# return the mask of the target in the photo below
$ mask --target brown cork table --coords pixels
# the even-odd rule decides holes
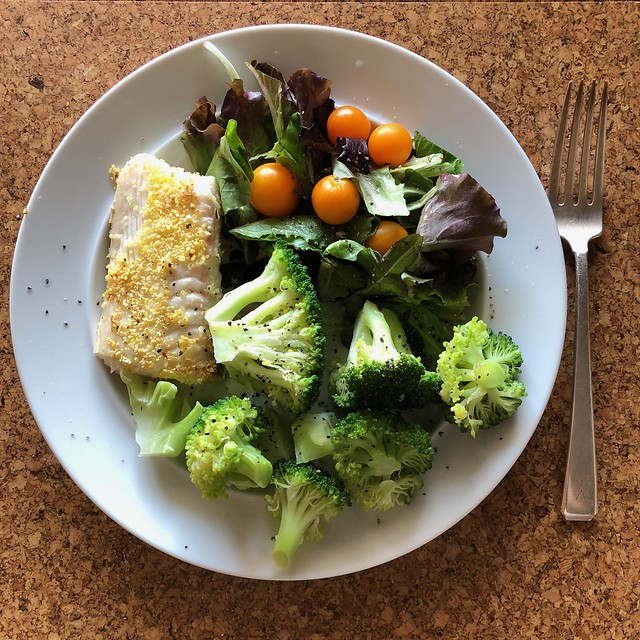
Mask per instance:
[[[632,639],[640,636],[640,435],[639,388],[640,264],[638,159],[640,151],[639,47],[640,5],[630,2],[522,2],[372,3],[40,2],[5,0],[0,4],[0,81],[2,148],[0,155],[0,231],[3,245],[0,260],[0,481],[0,639],[159,639],[170,638],[313,640],[420,638]],[[355,575],[306,583],[256,582],[209,572],[181,563],[151,548],[118,527],[84,496],[61,468],[43,440],[22,394],[11,349],[8,304],[11,262],[22,213],[41,170],[70,126],[101,94],[141,64],[185,41],[229,28],[276,22],[316,23],[350,28],[398,43],[440,65],[474,90],[510,128],[546,184],[561,97],[569,78],[608,79],[610,92],[604,234],[592,255],[590,271],[595,414],[600,484],[600,513],[592,523],[565,523],[560,511],[569,419],[572,331],[571,304],[565,353],[550,403],[526,451],[495,491],[463,521],[424,547],[393,562]],[[568,269],[570,295],[573,270]]]

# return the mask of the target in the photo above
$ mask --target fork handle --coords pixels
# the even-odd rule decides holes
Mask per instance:
[[[593,411],[590,347],[589,312],[588,261],[586,252],[574,253],[576,277],[575,292],[575,326],[574,349],[573,393],[570,437],[562,505],[562,510],[566,519],[573,521],[588,521],[593,519],[597,512],[597,476]]]

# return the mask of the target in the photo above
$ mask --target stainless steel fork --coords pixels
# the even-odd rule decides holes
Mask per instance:
[[[602,213],[604,170],[605,124],[607,97],[607,85],[605,81],[600,98],[599,118],[594,132],[594,114],[596,99],[596,84],[592,83],[587,95],[582,138],[580,133],[582,118],[584,86],[582,80],[577,87],[565,167],[563,163],[566,133],[572,95],[572,83],[568,85],[559,125],[548,187],[548,196],[555,215],[560,235],[570,247],[575,259],[575,322],[573,372],[573,393],[570,437],[562,504],[562,510],[566,520],[585,521],[593,519],[597,512],[597,471],[593,414],[588,296],[588,243],[602,233]],[[579,176],[576,186],[576,160],[580,144]],[[595,137],[595,153],[592,161],[592,141]],[[560,183],[564,166],[564,184]]]

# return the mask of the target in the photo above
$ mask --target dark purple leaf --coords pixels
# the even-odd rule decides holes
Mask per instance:
[[[330,165],[330,155],[333,150],[327,139],[326,128],[327,119],[334,108],[334,101],[330,98],[331,88],[331,81],[307,68],[303,68],[296,71],[292,74],[287,83],[301,116],[301,129],[300,140],[307,148],[307,168],[310,180],[314,181],[319,173]]]
[[[227,122],[232,119],[237,121],[237,132],[249,155],[253,156],[267,151],[273,146],[273,139],[269,134],[265,124],[269,113],[268,105],[262,93],[257,91],[247,92],[244,88],[242,80],[237,79],[230,83],[230,88],[225,96],[221,109],[221,116]]]
[[[337,146],[339,147],[337,159],[342,162],[347,164],[359,172],[365,174],[370,172],[370,157],[368,151],[368,145],[366,139],[356,138],[337,138]]]
[[[303,68],[294,72],[289,79],[287,84],[294,98],[302,117],[302,130],[309,129],[317,123],[320,115],[319,111],[327,102],[330,98],[331,88],[331,81],[317,74],[308,68]]]
[[[252,66],[259,71],[264,74],[279,80],[284,84],[285,82],[284,77],[278,69],[272,65],[266,62],[258,62],[254,59],[251,63],[251,67]]]
[[[422,251],[446,250],[455,252],[459,257],[470,256],[479,250],[488,254],[493,250],[493,240],[495,236],[503,237],[507,236],[507,223],[500,215],[500,211],[493,197],[470,175],[465,173],[458,175],[444,174],[440,177],[436,194],[427,202],[421,214],[417,229],[423,240]]]
[[[217,124],[216,113],[216,105],[203,96],[196,101],[194,110],[188,119],[184,124],[186,130],[190,133],[198,133],[202,135],[203,139],[207,142],[217,145],[224,134],[224,128]]]

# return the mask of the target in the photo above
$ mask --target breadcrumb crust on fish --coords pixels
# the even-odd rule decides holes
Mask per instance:
[[[153,378],[171,379],[188,384],[196,384],[212,378],[217,372],[209,330],[203,314],[221,297],[219,241],[221,218],[215,179],[188,172],[147,154],[136,155],[120,170],[114,168],[111,173],[116,185],[110,223],[110,244],[105,289],[94,352],[114,371],[124,371]]]

